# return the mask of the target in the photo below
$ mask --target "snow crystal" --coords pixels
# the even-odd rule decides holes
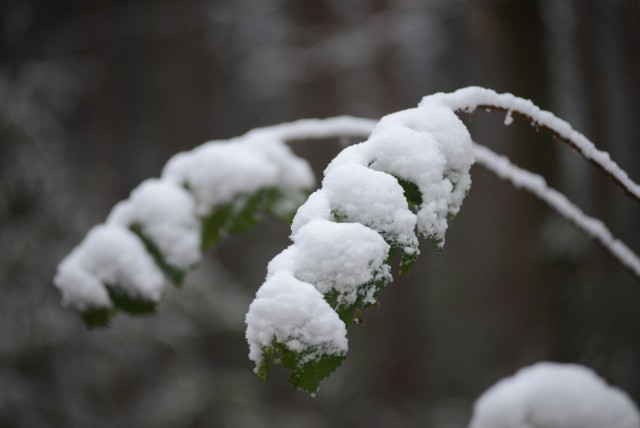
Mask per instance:
[[[280,272],[287,271],[300,280],[312,284],[323,294],[333,290],[339,293],[338,304],[353,305],[361,292],[368,293],[363,295],[365,303],[375,303],[372,293],[376,290],[373,286],[365,290],[359,289],[360,286],[380,280],[387,281],[391,279],[388,265],[384,264],[388,256],[389,246],[378,233],[358,223],[336,223],[325,220],[314,220],[299,229],[293,236],[294,244],[274,258],[269,264],[267,279]]]
[[[149,178],[132,191],[130,198],[119,203],[114,207],[107,220],[108,223],[118,224],[124,227],[136,226],[140,228],[143,235],[154,243],[168,264],[185,271],[199,262],[201,253],[201,223],[195,212],[195,202],[188,191],[169,182]]]
[[[410,211],[402,188],[396,179],[387,173],[370,169],[358,164],[345,164],[330,170],[323,180],[323,189],[329,201],[331,210],[338,219],[344,218],[351,222],[359,222],[379,232],[386,238],[396,242],[410,251],[416,249],[418,244],[415,234],[416,218],[415,214]]]
[[[131,297],[157,302],[160,298],[165,284],[163,275],[150,256],[139,238],[128,229],[112,224],[95,226],[85,238],[59,265],[57,274],[54,279],[54,284],[62,293],[64,303],[80,310],[103,307],[111,307],[112,303],[105,287],[106,285],[119,287]]]
[[[588,368],[572,364],[539,363],[521,370],[512,377],[500,381],[484,393],[475,403],[470,428],[525,428],[548,427],[577,428],[640,428],[640,416],[634,404],[625,393],[613,387],[609,386]]]
[[[289,350],[304,354],[303,362],[317,358],[323,355],[344,355],[348,348],[345,325],[325,300],[323,296],[313,285],[300,281],[287,272],[280,272],[268,279],[260,288],[246,315],[246,336],[250,349],[249,357],[259,366],[263,358],[263,349],[278,343],[285,345]]]

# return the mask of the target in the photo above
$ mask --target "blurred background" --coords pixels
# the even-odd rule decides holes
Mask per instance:
[[[266,383],[253,374],[244,337],[244,314],[265,274],[267,262],[288,245],[288,226],[270,220],[247,235],[228,239],[208,255],[181,290],[169,292],[156,315],[137,319],[120,315],[108,330],[88,331],[77,314],[62,307],[52,281],[57,263],[143,179],[158,175],[169,156],[210,139],[230,138],[256,127],[303,118],[346,114],[374,118],[416,105],[423,95],[476,84],[526,97],[566,119],[619,162],[637,182],[640,176],[640,4],[637,0],[259,0],[1,0],[0,5],[0,426],[5,427],[465,427],[475,398],[495,381],[526,365],[543,360],[580,362],[640,400],[640,283],[595,244],[538,201],[474,166],[473,187],[460,214],[451,222],[446,247],[439,255],[428,242],[409,278],[398,278],[382,295],[381,306],[365,312],[364,325],[350,330],[348,359],[313,398],[288,386],[284,370],[272,370]],[[635,252],[640,251],[640,208],[571,151],[519,120],[506,129],[503,114],[478,112],[466,119],[475,140],[538,172],[590,214],[604,220]],[[318,174],[341,147],[337,141],[295,143],[294,149],[312,162]]]

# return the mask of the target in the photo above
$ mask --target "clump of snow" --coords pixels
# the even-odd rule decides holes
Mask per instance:
[[[54,279],[54,284],[62,293],[64,303],[81,311],[94,308],[111,307],[112,303],[105,286],[118,286],[131,297],[156,302],[160,300],[165,284],[163,275],[150,256],[141,240],[130,230],[114,224],[105,224],[94,227],[85,238],[59,265],[57,274]]]
[[[330,170],[323,180],[323,190],[327,197],[332,213],[339,219],[345,219],[350,222],[359,222],[375,230],[388,239],[409,251],[416,251],[418,244],[415,234],[416,218],[415,214],[410,211],[402,188],[394,177],[384,172],[374,170],[358,164],[344,164]]]
[[[179,153],[170,159],[163,171],[162,178],[178,185],[184,185],[192,191],[195,197],[197,210],[200,215],[207,215],[217,206],[233,202],[240,195],[251,195],[261,189],[277,188],[287,195],[299,196],[300,192],[311,187],[314,181],[312,172],[307,163],[294,156],[288,147],[278,140],[261,139],[257,137],[250,139],[240,138],[228,141],[214,141],[206,143],[188,152]],[[281,211],[292,207],[282,207]]]
[[[143,235],[154,243],[167,263],[179,269],[186,270],[199,262],[201,254],[201,222],[196,214],[195,207],[195,201],[188,191],[169,182],[156,179],[149,179],[140,184],[137,188],[133,190],[129,199],[119,202],[108,216],[107,223],[118,224],[124,227],[136,226],[140,228]]]
[[[163,171],[162,178],[178,185],[185,185],[194,193],[198,213],[203,216],[209,214],[216,206],[232,202],[240,194],[249,195],[262,188],[274,187],[277,183],[278,171],[276,166],[268,162],[258,153],[253,152],[240,145],[227,142],[208,142],[188,152],[179,154],[170,159]]]
[[[294,235],[302,226],[315,219],[323,219],[327,220],[332,219],[331,209],[329,201],[324,190],[320,188],[310,195],[306,202],[299,207],[292,221],[291,230]]]
[[[475,403],[470,428],[625,428],[640,428],[640,415],[635,405],[624,392],[607,384],[588,368],[573,364],[539,363],[521,370],[512,377],[502,380],[485,392]]]
[[[277,168],[276,186],[285,197],[278,200],[274,210],[276,215],[285,215],[290,213],[296,209],[306,198],[307,190],[313,188],[315,181],[312,170],[306,161],[294,155],[289,147],[280,140],[276,139],[263,137],[258,134],[248,134],[242,141],[242,145],[248,150],[254,153],[258,153],[268,162]]]
[[[270,347],[275,343],[283,344],[287,349],[304,355],[302,363],[318,358],[323,355],[344,355],[348,348],[345,325],[325,300],[322,294],[312,285],[294,278],[291,274],[283,271],[272,276],[259,289],[245,318],[247,326],[246,335],[250,350],[249,357],[260,367],[263,357],[263,349]]]
[[[337,304],[342,305],[350,305],[355,303],[358,297],[362,295],[364,303],[374,303],[374,288],[372,283],[376,281],[390,281],[391,275],[386,261],[390,247],[377,232],[358,223],[337,223],[320,219],[309,222],[292,235],[294,244],[274,258],[269,264],[267,279],[283,271],[287,271],[300,280],[312,284],[324,295],[332,290],[338,291]],[[372,285],[364,289],[367,284]]]
[[[417,212],[417,222],[418,232],[427,237],[433,238],[443,245],[449,217],[458,213],[471,184],[469,171],[474,161],[471,138],[465,126],[450,108],[438,105],[426,105],[391,114],[382,118],[367,141],[350,147],[342,151],[330,164],[325,171],[325,180],[339,169],[349,166],[355,171],[357,165],[386,173],[416,185],[422,196],[422,203]],[[349,197],[358,192],[354,188]],[[378,197],[384,192],[379,190]]]
[[[415,184],[421,192],[423,201],[418,212],[418,231],[425,236],[435,238],[442,246],[448,225],[447,218],[458,213],[471,184],[469,171],[474,161],[471,138],[465,126],[448,107],[427,105],[422,107],[402,111],[385,116],[375,128],[369,140],[369,150],[374,160],[370,167],[387,172]]]

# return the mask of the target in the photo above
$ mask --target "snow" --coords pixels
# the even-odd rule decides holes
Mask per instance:
[[[310,195],[306,202],[299,207],[292,221],[291,230],[294,235],[302,226],[315,219],[332,219],[331,209],[329,201],[324,190],[320,188]]]
[[[258,128],[248,132],[245,137],[252,138],[255,136],[266,136],[270,138],[282,141],[287,141],[330,138],[335,137],[357,137],[368,136],[371,132],[377,121],[370,119],[351,117],[353,116],[340,116],[324,119],[302,119],[295,121],[262,128]]]
[[[382,119],[366,141],[344,149],[325,169],[321,189],[315,192],[298,210],[292,224],[292,245],[274,258],[269,265],[266,282],[261,286],[247,316],[247,336],[250,346],[250,357],[259,364],[263,350],[276,342],[287,341],[286,347],[291,347],[292,327],[285,323],[285,332],[278,331],[281,314],[299,310],[300,303],[297,299],[281,300],[264,298],[264,288],[273,288],[286,280],[287,287],[295,284],[314,287],[320,297],[333,290],[338,292],[337,305],[350,305],[362,296],[365,303],[375,303],[373,281],[391,281],[389,267],[385,264],[391,244],[409,254],[418,254],[416,230],[443,243],[449,216],[457,213],[471,184],[469,170],[474,161],[471,138],[464,125],[450,109],[440,106],[427,106],[391,114]],[[416,214],[411,210],[399,178],[415,184],[422,195],[422,200]],[[294,346],[304,349],[315,347],[308,339],[295,335]],[[349,130],[369,130],[372,124],[347,122]],[[260,322],[256,322],[256,310],[260,310]]]
[[[419,232],[425,236],[434,238],[443,243],[448,224],[447,217],[457,214],[470,187],[471,181],[469,171],[474,161],[471,138],[465,126],[451,110],[445,107],[428,105],[423,107],[399,112],[384,117],[376,127],[370,137],[372,154],[375,158],[372,168],[383,170],[418,185],[423,198],[423,203],[418,213],[418,222]]]
[[[358,164],[345,164],[332,169],[324,178],[322,188],[326,195],[332,212],[340,218],[344,218],[350,222],[359,222],[377,231],[390,240],[409,251],[416,251],[418,244],[415,234],[416,216],[410,211],[402,188],[394,177],[384,172],[377,171]]]
[[[475,403],[470,428],[625,428],[640,428],[640,416],[636,407],[626,394],[619,389],[609,386],[590,369],[574,364],[561,364],[544,362],[522,369],[513,376],[500,381],[484,393]]]
[[[303,190],[312,187],[314,182],[313,173],[306,162],[294,156],[291,151],[282,141],[261,137],[257,135],[251,138],[243,137],[228,141],[210,141],[188,152],[180,153],[171,158],[163,170],[162,178],[179,186],[186,186],[194,195],[197,202],[196,208],[199,214],[203,216],[211,212],[216,206],[231,203],[241,195],[251,195],[262,189],[277,188],[284,194],[299,198]],[[282,211],[292,207],[280,207]]]
[[[138,226],[145,237],[154,243],[167,263],[182,270],[186,270],[199,262],[201,254],[201,223],[195,212],[195,202],[190,193],[183,188],[157,179],[150,179],[141,183],[137,188],[133,190],[129,199],[119,202],[113,209],[107,219],[107,223],[120,225],[124,227]]]
[[[541,176],[522,169],[512,164],[507,158],[497,155],[488,148],[475,144],[474,151],[477,163],[483,166],[501,178],[510,182],[517,188],[522,188],[527,190],[547,204],[566,219],[598,242],[636,276],[640,278],[640,258],[623,243],[614,237],[605,225],[599,220],[588,216],[566,198],[563,194],[548,186],[546,182]]]
[[[326,220],[316,219],[300,228],[293,236],[293,244],[269,262],[267,279],[284,270],[302,281],[312,284],[324,295],[333,289],[339,293],[337,303],[341,305],[350,305],[355,303],[359,295],[363,296],[363,303],[374,303],[373,294],[375,288],[372,283],[376,281],[390,281],[391,277],[388,264],[385,264],[390,247],[378,233],[358,223],[336,223]],[[367,284],[372,285],[365,290],[359,288]]]
[[[162,173],[162,178],[176,184],[177,186],[186,185],[193,193],[197,202],[197,210],[199,215],[204,216],[211,212],[216,206],[232,202],[239,195],[250,195],[262,188],[276,187],[278,179],[278,170],[276,166],[266,160],[262,154],[249,150],[241,145],[224,142],[209,142],[187,153],[180,153],[169,160]]]
[[[273,209],[276,214],[284,214],[292,211],[303,201],[305,192],[314,186],[314,177],[309,164],[294,155],[284,142],[284,136],[294,136],[306,127],[313,126],[318,138],[331,136],[331,132],[344,131],[353,125],[358,129],[368,122],[346,117],[336,121],[327,121],[328,127],[324,132],[320,130],[322,121],[303,121],[260,130],[226,141],[210,141],[190,151],[180,153],[172,157],[165,166],[161,178],[147,180],[133,191],[128,199],[117,204],[109,215],[106,225],[95,228],[59,265],[54,284],[62,291],[64,303],[82,311],[94,307],[112,307],[106,286],[121,287],[132,296],[157,302],[165,280],[141,241],[130,229],[139,228],[142,234],[155,245],[167,264],[185,271],[199,262],[201,254],[201,218],[208,215],[218,205],[238,203],[261,189],[277,189],[282,197]]]
[[[103,224],[95,227],[90,231],[80,245],[73,250],[59,265],[57,274],[54,279],[54,284],[63,294],[63,303],[82,311],[93,308],[112,307],[106,286],[118,286],[131,297],[156,302],[160,300],[165,284],[163,275],[150,256],[141,240],[130,230],[114,224]]]
[[[301,363],[315,359],[323,355],[344,355],[348,348],[345,325],[325,300],[322,294],[312,285],[297,279],[287,272],[282,271],[269,278],[260,288],[246,315],[246,337],[250,347],[249,357],[259,368],[263,358],[263,350],[276,343],[283,344],[287,349],[304,355]]]
[[[453,111],[446,107],[435,105],[428,105],[398,112],[383,117],[374,129],[368,140],[363,143],[346,148],[332,161],[325,171],[325,181],[336,169],[345,165],[359,165],[389,174],[417,185],[424,200],[417,213],[418,232],[427,237],[434,238],[443,245],[448,223],[447,219],[458,212],[471,184],[469,171],[474,161],[471,138],[466,128]],[[381,190],[376,198],[380,198]]]

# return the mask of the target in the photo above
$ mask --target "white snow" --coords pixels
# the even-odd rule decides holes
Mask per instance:
[[[469,171],[474,161],[471,138],[465,126],[451,110],[445,107],[428,105],[423,107],[401,111],[384,117],[376,127],[369,140],[371,144],[370,152],[375,158],[371,168],[383,170],[417,185],[423,197],[423,203],[418,213],[418,231],[425,236],[435,238],[443,243],[448,224],[446,217],[457,214],[470,187],[471,181]]]
[[[410,251],[417,249],[418,243],[415,233],[416,215],[410,211],[402,188],[394,177],[384,172],[374,170],[358,164],[345,164],[330,170],[324,179],[322,188],[326,195],[332,212],[339,217],[345,217],[347,221],[361,223],[377,231],[387,238]]]
[[[451,110],[441,106],[426,106],[389,115],[382,119],[367,141],[344,149],[325,169],[322,185],[298,210],[292,224],[292,245],[273,259],[269,265],[267,279],[259,290],[247,316],[247,336],[250,346],[250,357],[259,364],[262,349],[271,345],[275,337],[278,342],[289,341],[291,327],[285,322],[286,332],[278,331],[281,314],[299,310],[300,302],[294,299],[265,299],[264,289],[279,286],[284,280],[293,292],[293,284],[316,287],[319,297],[333,290],[339,292],[337,304],[353,304],[360,295],[366,303],[374,303],[372,282],[378,279],[391,280],[386,262],[390,245],[401,247],[408,254],[418,254],[416,230],[443,243],[449,215],[457,213],[471,183],[469,170],[474,161],[471,138],[464,125]],[[412,212],[398,178],[414,183],[422,194],[422,202],[417,215]],[[371,122],[356,124],[348,123],[348,129],[369,130]],[[295,345],[307,349],[314,344],[296,337]],[[256,312],[259,308],[261,315],[256,323]]]
[[[53,282],[63,295],[63,303],[80,310],[113,306],[105,285],[118,286],[131,297],[156,302],[160,300],[165,284],[164,276],[152,259],[139,238],[130,230],[114,224],[103,224],[93,228],[81,243],[60,264]]]
[[[284,344],[288,350],[304,354],[301,364],[324,355],[344,355],[348,348],[345,325],[325,300],[322,294],[312,285],[294,278],[291,274],[283,271],[272,276],[259,289],[250,307],[245,319],[247,324],[246,337],[250,347],[249,357],[259,368],[263,358],[263,349],[277,343]]]
[[[585,367],[573,364],[539,363],[521,370],[513,376],[500,381],[484,393],[475,403],[470,428],[640,428],[640,416],[636,407],[624,392],[608,385],[591,370]]]
[[[371,282],[391,279],[389,268],[385,263],[390,247],[377,232],[358,223],[336,223],[325,220],[317,219],[300,228],[293,236],[293,244],[269,262],[267,279],[285,270],[300,280],[312,284],[323,294],[333,290],[339,293],[336,303],[347,305],[354,304],[359,295],[364,296],[363,303],[374,303],[373,294],[375,288]],[[366,290],[360,287],[370,284]]]
[[[319,189],[310,195],[306,202],[299,207],[293,219],[291,227],[292,234],[295,234],[302,226],[315,219],[323,219],[328,220],[332,219],[331,208],[327,197],[323,189]]]
[[[203,216],[211,212],[214,207],[232,202],[242,195],[251,195],[261,189],[278,188],[286,195],[291,195],[299,198],[302,191],[311,188],[314,182],[312,171],[306,162],[294,156],[289,148],[282,141],[263,138],[258,135],[251,138],[243,137],[228,141],[210,141],[188,152],[180,153],[171,158],[163,170],[162,178],[178,185],[186,185],[195,195],[198,213]]]
[[[132,226],[140,227],[143,234],[156,245],[168,264],[181,269],[188,269],[200,260],[201,217],[208,215],[216,207],[223,204],[236,203],[262,189],[276,188],[283,196],[273,208],[276,214],[291,212],[303,201],[304,195],[314,184],[313,174],[308,164],[293,154],[284,142],[294,139],[325,138],[339,136],[368,134],[373,125],[371,120],[346,117],[304,120],[255,130],[231,140],[208,142],[190,151],[177,154],[171,158],[165,167],[161,178],[146,181],[133,191],[129,199],[116,204],[109,217],[107,225],[98,227],[60,263],[54,284],[62,291],[64,303],[82,310],[92,307],[113,306],[104,284],[121,287],[133,294],[156,302],[164,280],[140,240],[128,228]],[[140,277],[149,274],[146,280]]]
[[[257,135],[283,141],[305,140],[312,139],[322,139],[336,137],[365,137],[369,135],[377,121],[370,119],[360,118],[349,116],[340,116],[324,119],[302,119],[295,121],[262,128],[258,128],[248,132],[245,136],[251,138]]]
[[[228,142],[209,142],[189,152],[179,154],[170,159],[163,171],[162,178],[178,185],[186,185],[194,193],[198,213],[203,216],[211,212],[216,206],[232,202],[239,195],[250,195],[260,189],[265,188],[275,187],[278,181],[278,168],[266,159],[262,154],[252,151],[241,145]]]
[[[345,165],[359,165],[387,173],[415,184],[422,194],[423,202],[417,214],[418,231],[425,236],[434,238],[443,244],[449,216],[457,214],[471,184],[469,170],[474,161],[470,136],[465,126],[450,108],[436,105],[427,105],[422,107],[405,110],[385,116],[380,120],[367,141],[343,150],[330,164],[325,171],[325,178],[331,175],[336,169]]]
[[[189,192],[166,181],[155,179],[150,179],[141,183],[131,194],[129,199],[119,202],[113,209],[107,219],[107,223],[118,224],[124,227],[139,226],[143,234],[156,245],[166,262],[170,265],[183,270],[190,268],[199,262],[201,254],[201,223],[195,212],[195,201]]]

